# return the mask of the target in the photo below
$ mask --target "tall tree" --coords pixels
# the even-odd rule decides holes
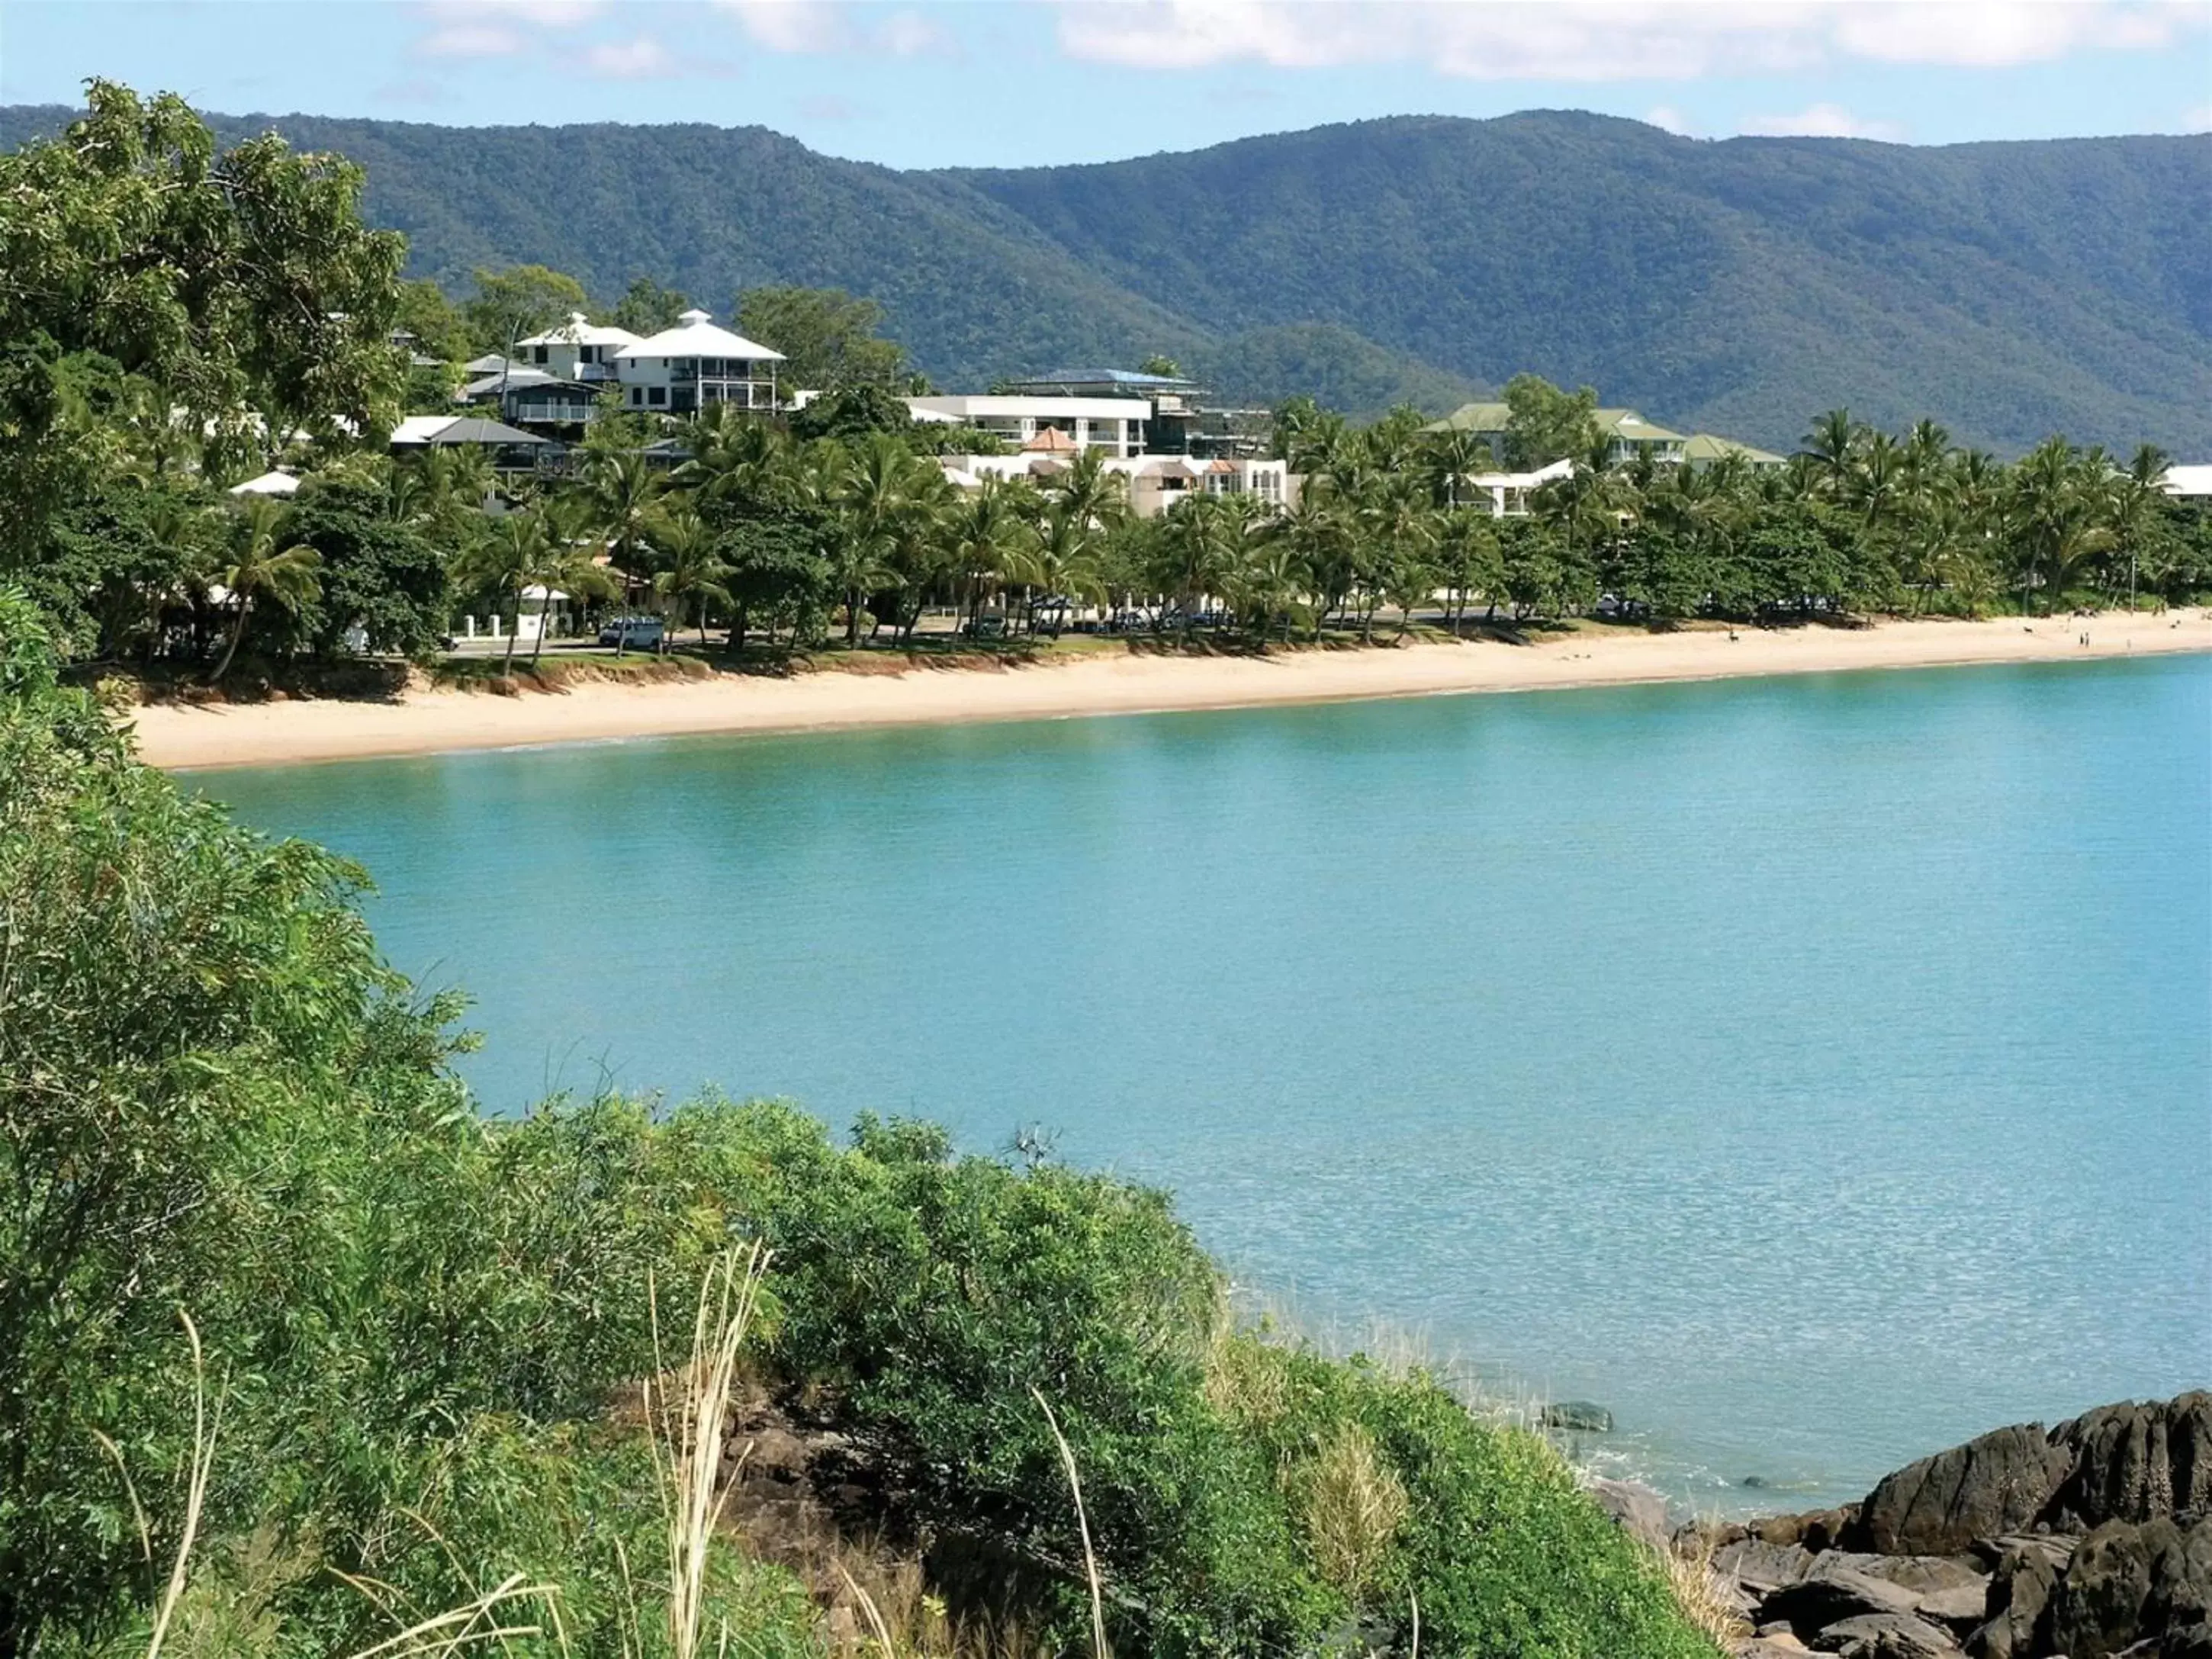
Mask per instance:
[[[1535,470],[1563,459],[1580,459],[1589,454],[1599,438],[1595,413],[1597,404],[1596,390],[1587,386],[1570,393],[1534,374],[1515,375],[1504,390],[1508,413],[1505,441],[1507,465],[1519,470]]]
[[[319,556],[313,547],[287,541],[289,508],[269,497],[254,497],[246,507],[232,556],[217,577],[237,609],[224,653],[208,679],[210,684],[220,682],[231,666],[256,602],[264,599],[283,610],[295,611],[318,595]]]
[[[647,276],[635,276],[614,309],[611,319],[613,325],[640,336],[649,336],[677,326],[690,301],[680,291],[663,286]]]
[[[88,417],[137,381],[164,422],[215,434],[210,469],[253,468],[297,428],[324,434],[387,426],[397,417],[404,360],[390,344],[404,240],[361,222],[362,170],[335,156],[297,152],[270,134],[219,153],[208,126],[173,94],[145,100],[115,83],[95,80],[88,89],[88,113],[59,135],[0,157],[0,337],[8,343],[0,396],[0,569],[21,562],[38,539],[46,514],[104,468]],[[100,404],[88,406],[81,397],[96,387]]]
[[[587,306],[582,286],[573,277],[539,264],[524,264],[497,270],[480,268],[472,274],[477,291],[461,307],[473,343],[478,351],[511,355],[515,341],[546,330]]]
[[[903,347],[877,335],[884,313],[875,301],[855,297],[839,289],[774,286],[747,289],[736,296],[735,314],[739,332],[783,354],[787,361],[779,370],[779,381],[794,389],[838,391],[866,386],[902,392],[909,377]]]

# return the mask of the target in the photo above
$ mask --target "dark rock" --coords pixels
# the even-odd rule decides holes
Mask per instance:
[[[1812,1641],[1814,1650],[1841,1655],[1843,1659],[1959,1659],[1960,1651],[1945,1631],[1909,1614],[1882,1613],[1863,1614],[1842,1620],[1821,1631]]]
[[[1664,1553],[1669,1547],[1666,1500],[1659,1492],[1637,1483],[1597,1479],[1588,1487],[1591,1497],[1623,1531],[1656,1552]]]
[[[2212,1623],[2212,1516],[2177,1530],[2153,1560],[2151,1595],[2146,1607],[2146,1627],[2172,1633]]]
[[[1830,1626],[1855,1617],[1877,1613],[1911,1615],[1917,1601],[1916,1592],[1823,1559],[1816,1560],[1805,1578],[1779,1588],[1762,1600],[1761,1621],[1785,1620],[1801,1638],[1811,1641]]]
[[[2069,1472],[2072,1459],[2066,1450],[2052,1444],[2038,1425],[2021,1425],[1996,1431],[1884,1477],[1863,1503],[1849,1542],[1877,1553],[1949,1555],[1968,1550],[1976,1540],[2026,1528],[2034,1522]]]
[[[1956,1637],[1963,1638],[1978,1628],[1988,1618],[1988,1581],[1977,1576],[1970,1583],[1923,1592],[1916,1607],[1919,1617],[1948,1628]]]
[[[2212,1619],[2183,1627],[2169,1629],[2157,1646],[2158,1659],[2212,1659]]]
[[[1797,1544],[1777,1546],[1753,1538],[1722,1547],[1712,1554],[1711,1570],[1724,1577],[1730,1577],[1762,1600],[1778,1588],[1800,1582],[1809,1573],[1815,1558]]]
[[[2146,1633],[2143,1616],[2151,1592],[2154,1560],[2179,1535],[2169,1520],[2159,1519],[2140,1525],[2112,1521],[2092,1531],[2076,1550],[2052,1598],[2050,1611],[2050,1641],[2072,1659],[2108,1659]]]
[[[1575,1432],[1610,1432],[1613,1427],[1613,1418],[1609,1410],[1593,1402],[1580,1401],[1568,1401],[1547,1405],[1543,1410],[1540,1420],[1543,1427]]]
[[[2212,1395],[2198,1390],[2164,1402],[2124,1402],[2094,1410],[2051,1431],[2050,1440],[2067,1452],[2071,1466],[2065,1480],[2046,1504],[2043,1517],[2057,1532],[2087,1532],[2110,1521],[2144,1522],[2162,1516],[2212,1512]]]
[[[2045,1546],[2043,1540],[2017,1540],[1997,1559],[1987,1590],[1986,1621],[1968,1638],[1965,1648],[1972,1659],[2027,1659],[2039,1651],[2038,1638],[2065,1558]]]
[[[1838,1547],[1856,1516],[1856,1505],[1840,1508],[1767,1517],[1747,1523],[1750,1535],[1777,1545],[1800,1544],[1815,1554]]]
[[[1762,1636],[1737,1644],[1733,1650],[1735,1659],[1797,1659],[1809,1650],[1793,1637],[1778,1638]]]

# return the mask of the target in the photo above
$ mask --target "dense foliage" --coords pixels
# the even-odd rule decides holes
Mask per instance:
[[[827,158],[758,127],[465,128],[295,117],[278,124],[296,143],[347,154],[368,169],[372,217],[410,235],[415,270],[460,292],[475,268],[532,260],[574,273],[606,302],[644,273],[718,303],[735,288],[787,283],[837,287],[877,301],[921,369],[951,388],[1165,352],[1243,399],[1267,402],[1304,392],[1363,416],[1407,400],[1438,411],[1462,385],[1533,370],[1568,386],[1591,383],[1668,425],[1784,447],[1807,410],[1840,401],[1891,428],[1929,414],[1973,443],[2016,454],[2053,430],[2116,447],[2148,439],[2186,457],[2212,453],[2212,274],[2197,206],[2212,194],[2212,138],[2152,137],[1929,148],[1807,139],[1686,140],[1628,121],[1551,111],[1484,121],[1412,118],[1336,126],[1109,165],[910,174]],[[59,125],[60,111],[0,112],[0,140]],[[1335,334],[1274,332],[1321,323]]]
[[[20,596],[0,597],[0,1650],[23,1655],[140,1650],[184,1522],[195,1387],[179,1314],[197,1325],[216,1425],[182,1626],[198,1651],[280,1655],[356,1651],[398,1623],[520,1572],[557,1598],[568,1653],[659,1653],[657,1504],[639,1432],[608,1413],[621,1387],[656,1370],[652,1297],[691,1285],[731,1240],[762,1239],[774,1250],[761,1375],[807,1382],[896,1473],[903,1524],[989,1542],[1030,1581],[1023,1610],[1052,1644],[1080,1641],[1088,1617],[1074,1515],[1036,1390],[1051,1401],[1079,1462],[1121,1650],[1167,1655],[1315,1650],[1350,1633],[1392,1646],[1423,1608],[1425,1651],[1478,1655],[1699,1655],[1656,1569],[1587,1502],[1540,1442],[1479,1421],[1425,1380],[1334,1363],[1231,1331],[1216,1272],[1158,1194],[1046,1162],[957,1158],[929,1127],[863,1119],[849,1150],[788,1106],[706,1100],[660,1117],[614,1098],[500,1124],[480,1120],[449,1068],[451,1002],[422,999],[382,963],[356,906],[361,873],[311,845],[264,841],[139,764],[85,695],[60,689],[42,622]],[[753,1652],[817,1652],[821,1637],[793,1583],[724,1547],[712,1612]],[[554,1640],[518,1638],[510,1651],[552,1654]]]

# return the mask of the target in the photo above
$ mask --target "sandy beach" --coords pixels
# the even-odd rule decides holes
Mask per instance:
[[[1895,622],[1857,630],[1827,629],[1571,635],[1522,647],[1488,641],[1243,657],[1109,656],[1006,671],[921,669],[901,674],[811,673],[784,680],[740,677],[633,687],[603,684],[513,697],[465,691],[412,692],[392,702],[299,701],[246,705],[153,705],[136,712],[137,740],[146,760],[169,769],[258,765],[673,735],[811,731],[955,721],[1051,719],[1358,699],[1512,691],[1778,674],[2054,660],[2212,650],[2212,611],[2154,617]]]

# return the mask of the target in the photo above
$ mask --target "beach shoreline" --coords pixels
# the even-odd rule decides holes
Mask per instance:
[[[780,679],[732,675],[635,686],[599,684],[514,696],[455,690],[410,690],[386,702],[313,699],[244,704],[152,703],[133,711],[138,752],[149,763],[174,771],[287,764],[650,738],[805,732],[906,726],[1062,719],[1449,695],[1513,692],[1806,673],[2094,659],[2212,651],[2212,609],[2156,616],[1894,621],[1868,627],[1566,635],[1520,646],[1486,640],[1244,656],[1120,655],[1006,669],[915,670],[898,673],[822,672]]]

